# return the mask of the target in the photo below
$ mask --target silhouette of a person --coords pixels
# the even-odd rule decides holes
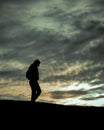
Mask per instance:
[[[36,100],[39,96],[41,93],[41,89],[38,82],[39,78],[39,74],[38,67],[40,64],[40,62],[37,58],[29,67],[30,75],[29,84],[31,88],[31,100],[32,102],[36,101]]]

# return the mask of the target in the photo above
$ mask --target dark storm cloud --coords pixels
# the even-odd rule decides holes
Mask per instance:
[[[82,2],[88,3],[89,5],[98,6],[103,6],[104,2],[103,0],[91,0],[93,1],[87,0],[83,0],[85,1],[79,0],[73,0],[75,1],[71,0],[63,0],[68,4],[69,3],[68,7],[70,5],[72,7],[76,5],[77,7],[78,2],[80,4]]]
[[[73,0],[75,1],[71,0],[64,0],[65,4],[67,4],[69,8],[72,8],[76,6],[80,1],[81,0]]]
[[[103,70],[103,63],[104,52],[103,54],[104,47],[103,43],[104,27],[104,22],[100,16],[104,15],[103,14],[103,10],[101,7],[104,1],[92,0],[91,5],[96,5],[96,8],[89,6],[90,8],[88,10],[84,9],[80,9],[81,5],[80,4],[80,0],[70,1],[66,0],[63,2],[65,6],[60,7],[59,5],[55,5],[54,2],[51,7],[50,4],[52,2],[44,1],[43,7],[45,6],[45,2],[48,2],[49,5],[45,11],[41,11],[41,6],[39,9],[41,13],[39,14],[33,10],[37,8],[35,4],[43,1],[39,0],[29,2],[24,0],[20,1],[16,1],[12,0],[13,1],[2,1],[0,12],[1,17],[0,24],[0,45],[2,52],[4,48],[4,52],[0,55],[0,61],[7,61],[12,60],[12,62],[18,61],[23,64],[29,63],[30,58],[38,57],[45,61],[46,67],[48,69],[42,69],[43,75],[42,81],[47,82],[61,80],[59,81],[65,82],[69,80],[76,80],[89,82],[95,78],[97,78],[93,76]],[[87,69],[83,69],[79,72],[77,74],[73,72],[69,74],[69,73],[57,75],[58,72],[66,70],[64,63],[70,66],[70,62],[74,67],[74,63],[78,61],[79,62],[88,62],[90,66],[87,66]],[[21,75],[19,68],[14,70],[10,72],[9,67],[5,72],[1,72],[1,76],[7,76],[14,77],[15,74],[23,76],[23,71]],[[102,79],[103,73],[100,73],[99,78]],[[96,64],[101,64],[91,68],[90,65],[93,66]],[[56,62],[56,64],[51,64],[52,60]],[[29,11],[31,6],[32,6],[32,11]],[[45,26],[49,24],[51,22],[50,26]],[[46,72],[48,76],[44,76]],[[38,22],[42,22],[39,25]],[[56,75],[52,74],[56,72]],[[15,77],[19,80],[20,78]],[[34,8],[32,5],[34,3]],[[44,25],[45,21],[47,23]],[[86,6],[90,5],[90,3]],[[68,8],[64,8],[67,6]],[[72,11],[70,9],[74,9]],[[99,15],[100,19],[98,17]],[[2,68],[3,70],[3,65]]]
[[[51,18],[54,17],[55,19],[59,19],[60,18],[60,20],[63,20],[59,22],[62,22],[64,19],[65,18],[65,12],[63,10],[57,7],[50,7],[49,9],[47,9],[47,11],[44,14],[45,17],[51,17]],[[63,17],[63,19],[61,19]],[[63,16],[64,16],[64,17]]]
[[[0,71],[0,77],[2,77],[4,79],[9,80],[7,79],[12,79],[13,81],[20,80],[21,80],[21,81],[25,79],[23,78],[24,76],[23,70],[22,72],[20,69],[17,69],[10,67],[12,68],[10,68],[7,70]]]
[[[73,98],[79,97],[80,99],[84,101],[85,100],[95,100],[99,99],[104,98],[103,89],[104,91],[104,86],[103,85],[100,87],[98,87],[90,89],[85,89],[73,90],[67,91],[69,90],[65,91],[57,91],[51,92],[51,94],[52,98],[57,99]],[[95,93],[95,95],[92,94]]]
[[[93,88],[93,89],[89,91],[89,94],[93,94],[94,91],[97,95],[98,96],[87,97],[89,96],[83,97],[82,96],[81,100],[94,100],[104,98],[104,94],[103,93],[104,89],[104,85],[100,86],[102,87]]]
[[[65,92],[67,91],[55,91],[51,93],[53,98],[56,99],[66,98],[71,97],[69,98],[73,97],[77,97],[80,96],[85,95],[89,92],[82,90],[73,91],[75,90],[71,91],[72,90]]]
[[[84,57],[84,58],[86,57],[86,53],[90,53],[93,49],[93,47],[90,47],[90,42],[93,42],[95,39],[100,38],[101,42],[103,37],[104,31],[104,25],[103,21],[97,20],[93,20],[92,17],[93,15],[97,16],[93,13],[96,13],[91,11],[85,12],[84,10],[80,10],[79,13],[77,11],[73,13],[74,12],[68,14],[67,12],[67,16],[71,16],[72,20],[71,19],[71,23],[73,23],[74,24],[70,24],[80,32],[74,37],[71,38],[73,39],[67,40],[67,44],[71,44],[66,47],[68,47],[67,49],[69,50],[65,50],[65,51],[67,55],[70,49],[70,54],[76,52],[76,51],[82,49],[80,48],[85,48],[85,52],[84,50],[83,54],[79,54],[79,58]],[[61,11],[63,10],[58,10],[58,8],[55,8],[55,11],[52,11],[52,14],[49,15],[55,17],[58,19],[60,18],[58,17],[59,15],[61,19],[65,19],[66,14]],[[87,50],[86,45],[87,44],[89,44],[89,50]],[[88,58],[91,58],[91,54],[92,54],[92,58],[94,55],[91,53],[89,56]],[[98,53],[100,53],[99,49],[98,48]],[[99,14],[99,10],[97,14],[98,16]],[[91,17],[89,21],[89,19],[90,15]],[[66,18],[67,20],[68,22],[68,17]],[[75,60],[76,60],[76,54],[75,56]],[[101,53],[102,57],[104,56]],[[62,20],[60,21],[60,22],[61,24]],[[102,43],[100,42],[100,44],[104,44]],[[72,55],[73,56],[74,58],[74,55]],[[96,55],[95,58],[96,60]],[[82,53],[81,51],[80,53]],[[96,8],[95,9],[96,11]],[[59,13],[56,13],[57,12]],[[78,14],[80,15],[77,15]]]
[[[94,4],[97,5],[103,6],[104,5],[104,1],[102,0],[93,0]]]
[[[21,100],[21,99],[25,100],[25,99],[24,95],[17,95],[17,96],[10,94],[0,94],[0,99],[2,100],[3,99],[7,100],[5,99],[9,100],[10,99],[17,100]]]
[[[3,59],[5,57],[7,59],[11,59],[16,56],[17,60],[18,59],[24,58],[22,56],[23,53],[25,57],[27,55],[30,53],[33,53],[35,55],[38,53],[43,53],[45,57],[49,52],[51,56],[52,53],[57,53],[58,47],[60,45],[58,37],[52,34],[51,35],[49,30],[44,31],[40,31],[33,29],[35,30],[31,30],[16,38],[19,40],[17,40],[15,39],[10,42],[8,41],[12,48],[9,52],[6,52],[1,55],[1,59]],[[47,46],[44,45],[48,44],[47,45]],[[35,49],[38,48],[38,50]],[[57,41],[57,45],[56,43]],[[5,47],[6,49],[6,46]]]
[[[100,99],[102,98],[103,100],[104,96],[102,95],[97,96],[99,97],[88,97],[80,99],[82,100],[86,100],[87,101],[92,100],[90,101]]]
[[[50,30],[49,32],[48,30],[43,32],[39,31],[38,31],[34,29],[35,30],[32,30],[23,34],[23,35],[18,37],[16,41],[14,40],[12,40],[12,41],[8,43],[11,47],[11,50],[4,52],[6,53],[1,54],[1,55],[0,59],[5,61],[11,62],[20,61],[21,63],[25,62],[27,56],[28,57],[31,53],[34,56],[39,55],[43,55],[47,58],[48,56],[50,59],[50,60],[59,54],[60,55],[61,51],[57,52],[58,48],[58,47],[60,44],[58,39],[57,36],[50,34]],[[21,80],[23,76],[24,78],[23,72],[23,70],[21,75],[21,70],[13,68],[9,66],[8,65],[8,69],[6,72],[5,69],[3,69],[3,72],[1,72],[1,77],[8,78],[8,77],[16,80]],[[8,49],[7,43],[5,47],[6,48]],[[22,44],[22,41],[26,43]],[[37,47],[38,49],[38,50],[36,49]],[[31,43],[32,41],[32,45]],[[57,45],[56,43],[57,41]],[[47,43],[47,47],[46,45]],[[2,67],[4,68],[4,66]],[[51,55],[48,55],[49,54]]]
[[[8,3],[15,3],[15,4],[20,4],[21,7],[21,4],[25,4],[34,1],[34,2],[38,0],[35,0],[35,1],[34,0],[31,0],[28,2],[28,0],[5,0],[5,1],[4,0],[0,0],[1,6],[2,7],[2,4],[5,4],[6,3],[8,4]],[[20,3],[22,3],[20,4]],[[40,0],[39,0],[40,1]]]
[[[78,73],[73,72],[71,73],[66,73],[65,75],[61,74],[59,75],[55,74],[57,75],[52,75],[47,77],[42,80],[45,82],[49,82],[47,81],[52,82],[54,81],[57,82],[58,79],[60,82],[74,81],[72,80],[83,82],[83,81],[86,82],[90,83],[91,85],[95,85],[103,83],[103,79],[104,75],[103,73],[104,67],[100,65],[96,65],[94,68],[94,63],[93,63],[89,65],[87,69],[86,68],[84,69],[85,68],[81,69]],[[93,79],[97,79],[96,81],[92,83],[91,81],[95,80]]]

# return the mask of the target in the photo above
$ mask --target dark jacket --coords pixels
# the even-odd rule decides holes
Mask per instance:
[[[35,81],[39,80],[39,74],[38,67],[36,65],[32,64],[32,66],[31,64],[29,68],[30,74],[30,80],[37,80]]]

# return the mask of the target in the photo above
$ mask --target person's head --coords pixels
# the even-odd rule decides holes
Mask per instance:
[[[35,65],[38,66],[40,65],[40,60],[36,59],[34,62]]]

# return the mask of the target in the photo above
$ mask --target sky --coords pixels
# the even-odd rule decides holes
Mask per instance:
[[[37,100],[37,101],[67,105],[97,106],[104,106],[104,1],[102,0],[4,0],[0,0],[0,100],[6,99],[15,100],[30,100],[31,92],[30,87],[27,80],[25,76],[26,71],[29,66],[35,59],[39,59],[41,63],[39,67],[39,74],[40,78],[39,83],[43,92]]]

